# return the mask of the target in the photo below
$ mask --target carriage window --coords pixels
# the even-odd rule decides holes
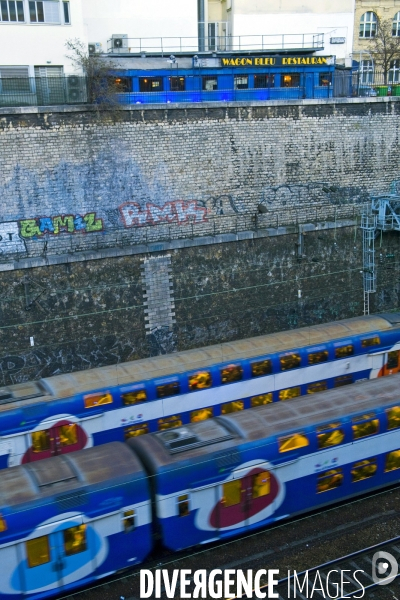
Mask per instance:
[[[189,495],[185,494],[178,497],[178,513],[179,517],[184,517],[189,515],[190,514],[189,505]]]
[[[284,389],[279,391],[279,400],[286,400],[291,399],[297,397],[301,395],[301,389],[299,385],[295,387]]]
[[[272,74],[258,74],[254,76],[254,88],[256,89],[272,87],[274,86],[274,75]]]
[[[361,340],[361,347],[364,347],[362,348],[378,345],[380,344],[380,338],[377,336],[374,337]]]
[[[133,437],[137,437],[141,435],[147,434],[149,431],[149,427],[147,423],[142,423],[137,425],[124,428],[124,438],[125,440]]]
[[[128,533],[134,530],[135,526],[135,511],[132,509],[123,512],[122,522],[124,533]]]
[[[178,380],[175,381],[156,386],[156,393],[158,398],[162,398],[171,396],[176,395],[180,393],[180,384]]]
[[[305,434],[297,432],[288,436],[283,437],[278,439],[279,448],[279,452],[281,453],[289,451],[308,446],[309,445],[309,441]]]
[[[388,352],[388,355],[387,368],[390,369],[398,368],[399,356],[399,351],[390,351],[392,352]]]
[[[400,406],[396,406],[386,410],[387,420],[387,427],[390,431],[390,429],[395,429],[400,427]]]
[[[213,417],[213,408],[211,407],[207,407],[209,408],[205,408],[197,410],[191,412],[190,417],[190,422],[197,422],[206,420]]]
[[[241,380],[243,376],[243,368],[239,365],[231,364],[221,369],[221,380],[222,384],[225,384]]]
[[[49,545],[48,536],[43,536],[38,538],[32,539],[26,542],[26,551],[28,563],[29,567],[32,568],[46,563],[50,561],[50,552]]]
[[[343,442],[345,436],[343,431],[340,427],[341,423],[333,423],[323,426],[317,428],[317,440],[319,449],[325,448],[337,445]]]
[[[244,402],[240,400],[236,401],[234,401],[229,403],[225,403],[221,405],[221,414],[227,414],[235,412],[242,411],[244,408]]]
[[[190,391],[194,391],[211,387],[212,381],[211,373],[207,371],[200,371],[196,373],[189,376],[188,381]]]
[[[379,421],[376,417],[375,413],[368,414],[362,415],[353,419],[352,420],[353,438],[354,440],[376,434],[379,430]]]
[[[257,474],[252,477],[252,497],[253,499],[265,496],[270,493],[270,474],[267,472],[262,472]]]
[[[266,359],[262,361],[251,362],[251,371],[252,377],[257,377],[269,374],[273,373],[272,372],[272,362],[270,359]]]
[[[354,354],[354,348],[352,344],[348,344],[350,345],[347,345],[335,348],[335,358],[338,359],[346,357],[351,356]]]
[[[338,487],[342,484],[343,480],[343,475],[341,469],[333,469],[328,471],[318,474],[317,479],[317,493],[320,493],[334,489]]]
[[[307,394],[312,394],[318,392],[328,390],[327,381],[318,381],[320,382],[315,382],[308,385],[307,390]]]
[[[49,430],[42,430],[31,433],[32,445],[32,451],[35,453],[39,453],[45,451],[50,450],[51,445],[50,438],[50,434]]]
[[[353,464],[353,467],[351,471],[352,479],[352,483],[374,476],[377,470],[377,463],[376,458],[371,458],[373,459],[363,460],[359,461]]]
[[[122,394],[121,395],[123,405],[131,405],[146,401],[147,400],[147,396],[145,388],[141,388]]]
[[[175,415],[169,417],[163,418],[158,420],[158,429],[159,431],[163,431],[168,429],[177,427],[182,426],[182,421],[180,415]]]
[[[89,394],[84,396],[84,404],[85,408],[91,408],[96,407],[102,405],[109,404],[113,402],[112,395],[108,392],[103,393]]]
[[[393,470],[400,469],[400,450],[396,450],[396,451],[389,452],[386,456],[385,467],[385,472],[388,472]]]
[[[139,92],[163,92],[163,77],[148,77],[144,78],[139,76]]]
[[[308,354],[308,365],[312,365],[320,363],[325,362],[328,360],[328,351],[327,350],[318,352]]]
[[[240,504],[241,498],[241,480],[233,480],[235,481],[228,482],[223,484],[223,495],[222,502],[225,508],[239,504]]]
[[[1,513],[0,514],[0,533],[1,533],[7,530],[7,525],[6,521],[3,517]]]
[[[273,402],[273,395],[272,393],[268,393],[266,394],[259,395],[251,397],[251,408],[252,408],[265,405]]]
[[[236,75],[238,76],[234,76],[234,89],[248,89],[248,76],[246,75]]]
[[[69,528],[63,531],[64,543],[64,548],[66,556],[68,556],[82,552],[83,552],[87,549],[86,536],[86,525],[80,525]]]
[[[346,376],[342,376],[334,378],[334,386],[335,388],[340,387],[354,383],[353,382],[353,376],[351,375],[344,375]]]
[[[202,79],[202,89],[205,91],[210,91],[217,90],[218,88],[218,81],[217,77],[209,76],[203,76]]]
[[[78,428],[76,424],[70,424],[66,425],[59,426],[58,432],[60,443],[62,447],[74,445],[78,443]]]
[[[170,90],[173,91],[185,91],[185,77],[178,77],[174,76],[169,78],[170,84]]]
[[[300,367],[301,359],[300,354],[291,353],[284,355],[280,356],[280,360],[281,370],[284,371]]]

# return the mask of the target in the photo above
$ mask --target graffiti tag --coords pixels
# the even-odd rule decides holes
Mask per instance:
[[[43,236],[45,233],[56,235],[62,233],[87,232],[95,232],[103,230],[103,223],[102,219],[96,217],[96,213],[92,212],[84,215],[67,215],[51,217],[41,217],[33,219],[20,220],[20,234],[22,238],[30,238]]]
[[[139,204],[131,202],[123,204],[119,208],[125,227],[152,225],[164,222],[182,224],[190,222],[198,223],[207,222],[206,214],[208,209],[198,205],[197,201],[186,201],[176,200],[178,201],[168,202],[161,207],[148,202],[143,210]]]
[[[18,223],[15,221],[12,222],[8,222],[0,223],[0,254],[6,253],[21,252],[25,252],[26,250],[24,243],[19,236]]]

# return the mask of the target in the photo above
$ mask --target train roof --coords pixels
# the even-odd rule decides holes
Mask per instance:
[[[213,453],[230,450],[245,443],[259,441],[294,431],[300,431],[310,426],[337,421],[351,415],[367,413],[400,400],[400,375],[394,375],[384,379],[380,378],[367,382],[334,389],[298,398],[294,402],[284,401],[223,416],[213,419],[162,432],[153,433],[130,440],[129,444],[135,449],[152,472],[157,472],[163,468],[184,461],[196,460]]]

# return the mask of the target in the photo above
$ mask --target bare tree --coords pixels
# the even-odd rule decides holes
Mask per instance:
[[[400,37],[397,35],[393,35],[393,20],[389,18],[385,18],[377,17],[377,30],[374,37],[370,39],[369,48],[374,61],[375,67],[383,72],[385,86],[388,82],[388,74],[393,60],[400,59]]]

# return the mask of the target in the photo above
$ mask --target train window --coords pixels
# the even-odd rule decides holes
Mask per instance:
[[[361,347],[364,347],[362,348],[378,345],[380,344],[380,340],[379,336],[373,336],[375,337],[368,338],[361,340]]]
[[[111,83],[115,86],[114,87],[115,91],[119,93],[127,93],[132,91],[132,78],[130,77],[121,77],[119,76],[115,78],[110,78]]]
[[[286,74],[282,75],[282,87],[299,87],[300,85],[300,74],[298,73],[294,73],[290,74]]]
[[[221,369],[221,380],[222,384],[230,383],[241,380],[243,376],[243,368],[239,365],[231,364]]]
[[[390,431],[390,429],[395,429],[400,427],[400,406],[396,406],[389,409],[386,409],[387,421],[387,427]]]
[[[345,436],[344,431],[340,429],[341,423],[331,423],[317,428],[317,440],[319,449],[325,448],[337,445],[343,442]]]
[[[147,423],[142,423],[137,425],[126,427],[124,429],[124,440],[129,439],[133,437],[137,437],[141,435],[147,434],[149,431],[149,427]]]
[[[328,390],[327,381],[318,381],[320,382],[315,382],[308,385],[307,390],[307,394],[312,394],[318,392]]]
[[[248,76],[246,75],[238,75],[234,76],[234,89],[248,89]]]
[[[37,537],[26,542],[26,550],[28,565],[31,568],[50,562],[50,553],[48,536]]]
[[[350,356],[354,355],[354,346],[351,344],[347,344],[349,345],[342,346],[335,348],[335,358],[338,359],[344,358]]]
[[[39,453],[45,451],[50,450],[51,444],[50,438],[50,434],[49,430],[42,430],[31,433],[32,445],[32,451],[35,453]]]
[[[300,367],[301,359],[300,355],[298,354],[293,353],[289,353],[284,355],[280,356],[280,360],[281,370],[284,371],[297,368]]]
[[[322,351],[316,352],[308,354],[308,365],[312,365],[325,362],[328,360],[328,352],[329,351],[326,350]]]
[[[132,508],[123,512],[122,521],[123,529],[125,533],[128,533],[134,530],[135,526],[135,512]]]
[[[272,373],[272,361],[269,359],[265,359],[265,360],[253,362],[251,364],[251,373],[252,377],[257,377],[270,374]]]
[[[196,373],[189,376],[188,380],[189,390],[194,391],[211,387],[212,381],[211,373],[207,371],[200,371]]]
[[[265,471],[252,476],[252,497],[253,499],[265,496],[270,493],[270,474]]]
[[[309,445],[309,441],[305,434],[301,432],[298,432],[278,439],[279,448],[279,452],[281,453],[289,451],[308,446]]]
[[[300,385],[295,387],[284,389],[279,391],[279,400],[286,400],[291,399],[297,397],[301,395],[301,389]]]
[[[223,495],[222,502],[225,508],[239,504],[241,500],[241,480],[233,480],[235,481],[228,482],[223,484]]]
[[[163,92],[163,77],[139,77],[139,92]]]
[[[393,470],[400,469],[400,450],[398,450],[387,453],[385,463],[385,472],[388,472]]]
[[[189,497],[187,494],[183,494],[185,495],[178,496],[178,513],[179,517],[184,517],[189,515],[190,514],[189,505]]]
[[[338,487],[342,484],[343,480],[343,474],[341,469],[332,469],[319,474],[318,473],[317,480],[317,493],[320,493],[334,489]]]
[[[398,368],[399,358],[399,351],[390,351],[392,352],[388,352],[388,359],[386,367],[390,369]]]
[[[156,386],[156,394],[158,398],[162,398],[171,396],[176,395],[180,393],[180,384],[178,380],[176,380],[171,382]]]
[[[218,78],[214,76],[203,76],[202,79],[202,89],[205,91],[210,91],[217,90],[218,88]]]
[[[68,556],[82,552],[87,549],[86,534],[86,525],[79,525],[67,529],[63,531],[64,547],[65,555]]]
[[[146,401],[147,400],[147,396],[145,388],[144,387],[142,388],[136,389],[126,393],[122,394],[121,395],[123,405],[131,405]]]
[[[3,517],[1,513],[0,514],[0,533],[1,533],[7,530],[7,525],[6,521]]]
[[[354,463],[351,471],[352,483],[374,476],[377,470],[377,463],[376,458],[370,458],[372,459],[362,460]]]
[[[334,378],[334,386],[335,388],[340,387],[354,383],[353,382],[353,376],[351,375],[344,375],[346,376],[342,376]]]
[[[63,447],[74,445],[78,443],[78,428],[76,424],[70,424],[66,425],[63,425],[58,428],[58,433],[60,444]]]
[[[227,414],[235,412],[242,411],[244,408],[244,402],[240,400],[222,404],[221,407],[221,414]]]
[[[368,414],[362,415],[352,419],[353,438],[354,440],[376,434],[379,432],[379,421],[376,417],[375,413]]]
[[[254,76],[254,88],[256,89],[272,87],[274,86],[274,75],[272,74],[258,74]]]
[[[91,408],[103,405],[112,403],[113,401],[112,395],[108,392],[102,393],[89,394],[84,396],[84,404],[85,408]]]
[[[182,421],[180,415],[173,415],[175,416],[166,417],[158,420],[158,429],[159,431],[163,431],[172,428],[178,427],[182,425]]]
[[[185,91],[185,77],[181,77],[173,76],[169,78],[170,86],[170,90],[173,91]]]
[[[266,393],[268,394],[263,394],[255,396],[252,397],[250,401],[251,405],[251,408],[262,406],[273,402],[273,394],[271,393]]]
[[[207,408],[199,409],[191,412],[190,417],[190,422],[197,422],[206,420],[213,417],[213,410],[212,406]]]

